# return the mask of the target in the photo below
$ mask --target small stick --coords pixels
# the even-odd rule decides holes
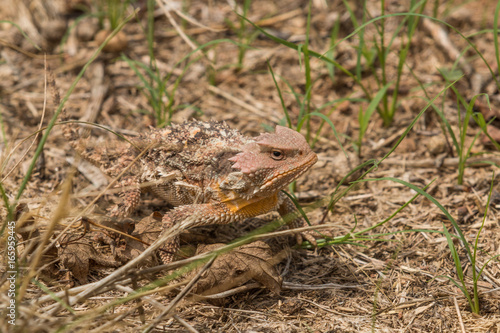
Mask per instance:
[[[263,118],[267,119],[269,118],[269,114],[249,104],[244,102],[219,88],[210,85],[209,87],[208,85],[208,90],[218,95],[249,111]],[[278,118],[273,116],[271,120],[277,122],[280,120]]]
[[[174,309],[180,300],[186,296],[189,291],[193,288],[196,283],[201,277],[204,272],[209,268],[210,268],[214,261],[216,257],[214,255],[202,268],[190,282],[184,288],[170,303],[164,311],[149,325],[146,328],[143,332],[148,332],[152,330],[158,323]]]
[[[148,303],[157,308],[164,311],[168,308],[162,304],[151,297],[149,296],[144,296],[140,298],[148,302]],[[198,331],[192,327],[192,326],[177,315],[172,316],[190,332],[194,333],[198,333]],[[117,284],[116,287],[118,289],[128,293],[133,293],[134,291],[135,290],[129,287]]]
[[[424,18],[422,21],[423,27],[428,31],[431,36],[450,59],[454,61],[457,60],[459,65],[466,75],[469,75],[473,73],[473,69],[472,67],[461,54],[461,53],[455,46],[451,41],[447,33],[441,26],[427,18]]]
[[[461,314],[456,297],[453,297],[454,303],[458,318],[462,333],[466,333],[464,325]]]

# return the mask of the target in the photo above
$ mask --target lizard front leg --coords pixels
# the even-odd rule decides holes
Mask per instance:
[[[162,221],[164,230],[168,230],[179,223],[187,223],[183,228],[187,229],[204,225],[233,223],[248,218],[254,217],[275,210],[278,206],[279,200],[277,194],[269,197],[263,198],[246,199],[238,198],[226,198],[221,202],[214,203],[186,205],[177,207],[165,214]],[[165,244],[160,254],[161,259],[163,263],[168,263],[173,261],[174,255],[179,247],[179,236],[172,236]]]
[[[248,218],[254,217],[277,209],[280,201],[278,195],[267,196],[269,197],[248,199],[226,197],[221,202],[202,204],[198,204],[186,205],[177,207],[165,214],[162,221],[164,230],[168,230],[174,226],[185,221],[187,224],[183,228],[191,228],[204,225],[217,224],[223,224],[235,222]],[[179,247],[179,240],[178,236],[172,236],[165,244],[160,254],[161,259],[163,263],[167,263],[172,262],[175,253]],[[292,206],[286,206],[288,210]],[[294,207],[292,202],[289,203]]]
[[[224,224],[240,220],[245,217],[240,214],[236,214],[232,213],[229,207],[223,203],[209,204],[196,204],[180,206],[173,209],[164,215],[162,221],[164,233],[180,223],[187,223],[185,227],[187,229],[199,226],[214,224]],[[179,235],[175,235],[168,239],[161,249],[159,255],[163,265],[172,262],[176,253],[180,246],[179,239]]]
[[[115,188],[122,188],[120,193],[120,197],[121,201],[110,209],[110,213],[111,217],[127,217],[131,215],[134,211],[137,206],[140,202],[141,190],[138,180],[134,177],[126,177],[121,179]]]
[[[303,218],[293,202],[290,198],[283,193],[280,193],[280,204],[278,208],[278,212],[282,218],[287,218],[289,219],[291,215],[298,216],[286,224],[292,229],[303,227],[307,227],[308,225],[304,218]],[[307,231],[296,234],[296,238],[297,244],[301,245],[304,239],[308,241],[316,248],[317,244],[315,237],[319,236],[320,234],[313,230],[310,231]],[[325,232],[326,236],[330,236],[328,232]]]

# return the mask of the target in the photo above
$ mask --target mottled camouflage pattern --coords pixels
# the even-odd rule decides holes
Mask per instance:
[[[139,137],[104,145],[95,145],[78,135],[78,126],[71,123],[64,125],[64,135],[76,151],[84,158],[99,166],[108,176],[115,177],[127,167],[130,169],[120,178],[118,186],[127,188],[121,193],[122,202],[111,210],[112,216],[126,216],[131,214],[140,201],[140,191],[148,190],[175,207],[164,215],[163,224],[165,229],[181,222],[189,216],[193,221],[191,227],[206,224],[222,224],[237,221],[276,210],[282,215],[294,212],[295,208],[292,202],[279,191],[311,167],[317,160],[317,156],[310,148],[302,135],[285,127],[277,126],[274,133],[265,133],[253,138],[244,136],[224,123],[193,121],[160,129],[153,129]],[[161,252],[162,262],[170,262],[179,245],[176,237],[163,247],[169,253]],[[301,226],[304,222],[301,217],[291,223],[295,226]],[[139,154],[142,154],[134,166],[129,166]]]

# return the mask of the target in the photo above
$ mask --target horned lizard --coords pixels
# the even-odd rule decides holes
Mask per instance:
[[[147,133],[105,146],[93,146],[88,139],[80,137],[77,125],[68,121],[63,127],[64,136],[79,155],[100,167],[109,177],[115,177],[128,166],[128,172],[120,178],[118,186],[126,187],[121,194],[122,202],[111,210],[111,216],[129,216],[140,201],[141,191],[147,190],[175,207],[164,215],[162,222],[164,230],[189,217],[195,220],[193,226],[209,224],[226,224],[277,210],[282,216],[296,211],[295,205],[281,190],[311,167],[317,160],[317,156],[311,149],[302,135],[287,127],[277,126],[274,133],[265,133],[255,137],[248,137],[220,122],[193,121],[160,129],[151,129]],[[165,250],[159,254],[164,263],[172,261],[179,244],[178,237],[164,245]],[[306,222],[300,217],[291,222],[292,227],[302,226]],[[312,234],[298,235],[298,242],[304,237],[313,242]],[[68,120],[67,113],[63,112],[62,120]],[[130,164],[141,154],[137,162]]]

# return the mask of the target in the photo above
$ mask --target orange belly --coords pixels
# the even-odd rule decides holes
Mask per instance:
[[[245,218],[252,217],[266,213],[276,209],[278,204],[278,195],[276,194],[271,197],[261,198],[246,199],[238,198],[234,199],[226,198],[221,201],[233,214],[240,216]]]

